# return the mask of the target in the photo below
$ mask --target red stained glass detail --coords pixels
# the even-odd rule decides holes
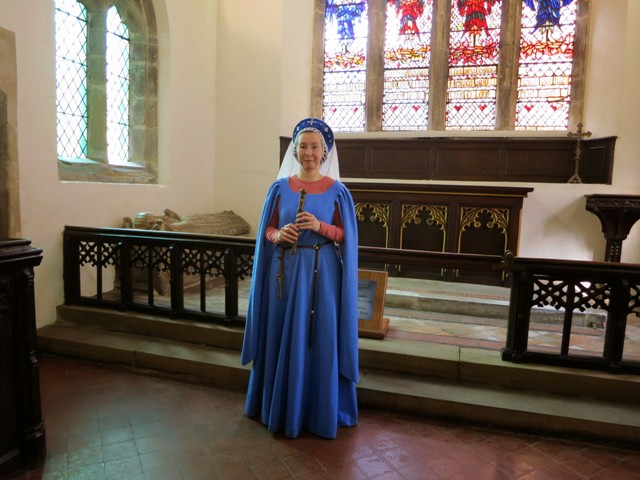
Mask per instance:
[[[457,4],[460,15],[464,17],[464,31],[474,36],[479,35],[483,32],[489,35],[489,28],[487,22],[487,16],[491,14],[492,8],[495,4],[497,0],[457,0]]]
[[[450,55],[450,64],[481,64],[483,59],[492,60],[497,56],[499,45],[499,41],[488,41],[483,45],[467,45],[461,44],[451,48]]]
[[[417,34],[419,38],[418,18],[422,16],[424,12],[424,8],[425,0],[388,0],[388,4],[392,7],[395,7],[397,15],[401,18],[399,31],[397,32],[401,35],[408,34]]]
[[[386,17],[384,55],[384,71],[382,121],[382,130],[421,130],[427,128],[428,118],[429,72],[433,0],[386,0]]]
[[[553,40],[549,39],[545,42],[533,41],[528,41],[524,40],[521,45],[521,56],[529,60],[536,60],[548,56],[563,55],[568,58],[573,58],[573,46],[574,36],[571,34],[563,37],[558,40]]]
[[[414,49],[405,48],[389,49],[385,54],[386,61],[391,62],[396,62],[397,68],[400,68],[405,64],[409,62],[422,62],[428,60],[428,55],[430,51],[430,46],[422,46]]]

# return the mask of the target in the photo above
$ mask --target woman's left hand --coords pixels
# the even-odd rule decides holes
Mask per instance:
[[[312,214],[308,212],[304,211],[297,215],[296,220],[296,226],[301,230],[310,230],[316,232],[320,231],[320,221]]]

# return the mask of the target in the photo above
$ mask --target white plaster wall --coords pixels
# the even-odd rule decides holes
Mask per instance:
[[[313,15],[313,2],[296,0],[269,0],[267,9],[263,0],[221,0],[218,18],[218,106],[217,115],[219,139],[216,152],[216,174],[215,203],[222,209],[231,209],[251,222],[253,233],[258,225],[262,204],[267,191],[277,174],[280,160],[279,136],[290,136],[297,121],[310,115],[311,54]]]
[[[222,210],[232,210],[250,222],[254,233],[258,223],[262,204],[268,188],[278,172],[281,105],[282,64],[289,48],[283,44],[284,17],[284,0],[220,0],[218,15],[217,109],[216,113],[217,123],[215,202]],[[293,91],[306,91],[306,84],[297,84]],[[312,3],[293,0],[285,3],[298,5]],[[296,22],[288,22],[287,28],[298,29]],[[308,63],[301,59],[299,69],[305,69]],[[310,22],[303,16],[299,21],[304,25]],[[299,43],[294,36],[286,41],[292,43]]]
[[[168,207],[185,214],[210,212],[215,209],[213,192],[215,151],[215,66],[217,9],[215,0],[154,1],[160,32],[160,98],[160,185],[125,185],[78,183],[63,183],[58,180],[56,157],[55,77],[53,0],[1,0],[0,5],[0,25],[16,34],[18,90],[17,115],[18,119],[17,138],[18,142],[22,236],[32,241],[32,245],[44,250],[44,262],[37,268],[35,285],[38,326],[55,321],[55,307],[63,302],[62,261],[62,233],[65,225],[118,227],[123,216],[132,216],[141,211],[161,212]]]

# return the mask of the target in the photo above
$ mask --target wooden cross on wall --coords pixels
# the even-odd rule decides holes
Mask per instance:
[[[566,183],[583,183],[579,174],[579,163],[581,155],[581,142],[582,138],[590,137],[593,134],[589,131],[583,133],[583,124],[578,122],[577,129],[577,133],[569,132],[567,135],[568,137],[577,139],[575,154],[575,160],[574,173]]]

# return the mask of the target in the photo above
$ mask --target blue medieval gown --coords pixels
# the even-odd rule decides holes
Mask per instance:
[[[344,243],[337,245],[311,230],[301,231],[296,255],[265,239],[265,232],[277,204],[279,221],[278,228],[295,221],[300,194],[292,190],[286,177],[273,183],[267,195],[257,236],[253,273],[242,354],[243,365],[253,362],[244,413],[251,417],[258,416],[271,432],[283,432],[287,437],[296,438],[303,428],[321,437],[336,438],[338,426],[351,426],[357,423],[356,385],[359,377],[358,362],[357,284],[358,278],[357,228],[353,200],[349,191],[340,181],[336,181],[323,193],[307,194],[304,210],[313,213],[317,219],[331,225],[337,204],[344,228]],[[284,275],[280,297],[277,277],[282,262]],[[317,253],[317,275],[314,289],[314,268]],[[304,247],[319,244],[318,249]]]

